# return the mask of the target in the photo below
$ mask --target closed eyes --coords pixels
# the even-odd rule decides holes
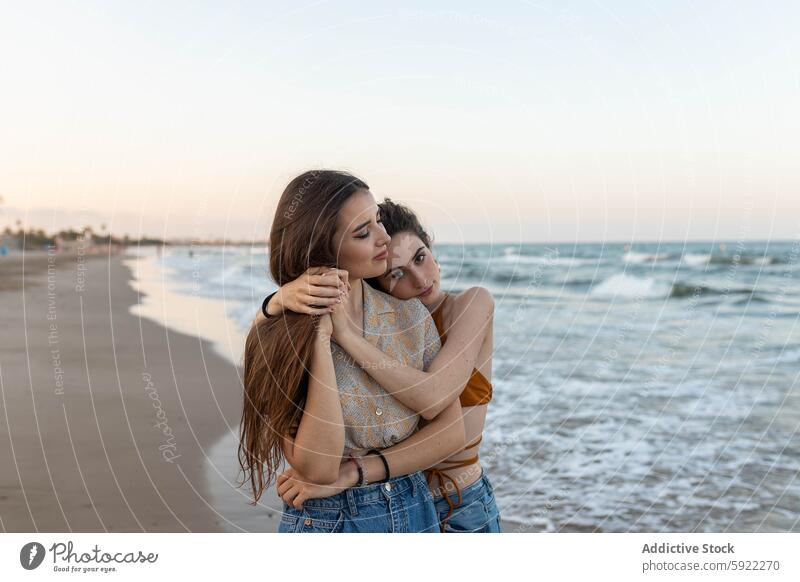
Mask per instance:
[[[360,235],[356,235],[355,238],[362,239],[364,239],[368,237],[369,235],[369,231],[366,231],[364,234]],[[381,219],[377,219],[376,221],[378,224],[382,224],[383,221]]]

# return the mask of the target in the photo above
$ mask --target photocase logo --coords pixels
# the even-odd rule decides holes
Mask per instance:
[[[38,567],[44,559],[45,555],[45,549],[43,545],[37,542],[29,542],[23,546],[20,552],[20,562],[23,568],[27,570],[32,570]]]

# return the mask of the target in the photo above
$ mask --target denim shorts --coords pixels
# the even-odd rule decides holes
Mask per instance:
[[[417,472],[409,475],[392,478],[388,481],[348,489],[333,496],[306,500],[300,510],[284,503],[282,516],[278,529],[278,533],[345,533],[368,532],[375,533],[412,532],[439,533],[439,518],[423,472]]]
[[[461,505],[455,508],[445,524],[444,533],[501,533],[500,516],[495,500],[493,488],[483,468],[478,480],[461,490],[462,500]],[[444,520],[450,510],[447,501],[443,496],[433,499],[440,519]],[[458,494],[454,492],[449,494],[450,499],[454,506],[458,503]]]

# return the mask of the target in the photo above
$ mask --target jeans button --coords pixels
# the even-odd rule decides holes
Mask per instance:
[[[390,491],[391,489],[391,483],[388,483],[388,482],[384,484],[384,488],[386,491]]]

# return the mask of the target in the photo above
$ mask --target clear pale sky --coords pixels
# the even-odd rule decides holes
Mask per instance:
[[[790,238],[800,234],[800,38],[800,3],[793,1],[558,2],[536,2],[298,2],[30,2],[5,4],[0,28],[0,227],[19,217],[44,228],[105,223],[119,235],[265,237],[277,199],[285,183],[300,170],[319,166],[349,169],[366,180],[377,197],[390,196],[416,208],[441,242]]]

